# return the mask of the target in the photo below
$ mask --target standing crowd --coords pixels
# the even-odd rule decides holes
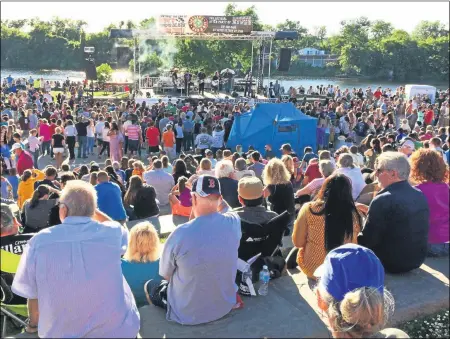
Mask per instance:
[[[449,256],[449,92],[439,92],[435,105],[425,96],[406,100],[403,89],[351,90],[334,88],[326,102],[296,103],[301,111],[318,119],[317,131],[319,148],[298,149],[298,144],[266,145],[265,150],[255,150],[252,146],[230,149],[227,144],[234,117],[252,110],[248,104],[168,102],[149,105],[134,102],[82,104],[76,96],[49,98],[45,90],[29,88],[6,95],[1,102],[1,249],[22,257],[15,276],[2,272],[2,281],[12,289],[8,304],[27,303],[29,319],[26,332],[39,332],[39,337],[137,337],[140,325],[139,306],[150,303],[165,310],[167,319],[184,325],[195,325],[217,320],[233,310],[244,307],[238,261],[253,250],[242,240],[255,233],[264,234],[258,249],[267,254],[251,267],[256,277],[263,264],[269,266],[273,280],[286,268],[298,268],[317,284],[317,304],[328,316],[333,336],[367,337],[379,332],[392,337],[408,337],[397,329],[384,329],[394,302],[391,294],[384,287],[385,272],[396,274],[420,268],[426,257]],[[159,217],[166,213],[186,218],[169,236],[161,250]],[[278,227],[283,231],[275,246],[268,241]]]

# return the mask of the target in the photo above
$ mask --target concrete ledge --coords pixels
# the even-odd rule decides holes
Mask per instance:
[[[142,338],[207,338],[211,337],[222,338],[233,338],[244,337],[248,338],[281,337],[290,338],[297,337],[329,337],[325,319],[317,308],[314,290],[315,282],[310,280],[301,272],[297,270],[291,270],[284,276],[271,282],[268,297],[242,298],[245,305],[243,309],[232,311],[223,318],[208,324],[193,326],[184,326],[171,322],[166,321],[165,314],[163,310],[151,305],[140,308],[141,320],[140,334]],[[436,259],[428,258],[425,263],[418,269],[408,273],[399,275],[386,274],[386,286],[394,296],[396,308],[395,313],[389,325],[394,326],[399,323],[428,315],[449,308],[449,258]],[[20,333],[16,338],[33,338],[38,337]]]
[[[326,325],[326,320],[317,306],[314,292],[315,282],[309,279],[301,272],[297,270],[290,270],[287,275],[275,280],[270,285],[268,297],[244,298],[244,309],[233,311],[223,318],[212,323],[195,326],[184,326],[166,321],[164,311],[153,306],[147,306],[140,308],[141,318],[141,334],[143,338],[181,338],[188,337],[203,338],[214,337],[223,338],[227,337],[232,338],[242,337],[251,338],[274,337],[330,337]],[[441,310],[449,308],[449,258],[435,259],[430,258],[417,270],[401,275],[386,275],[386,287],[394,296],[396,308],[394,315],[390,322],[390,326],[394,326],[399,323],[432,314]]]

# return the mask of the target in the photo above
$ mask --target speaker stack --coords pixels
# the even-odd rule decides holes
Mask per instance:
[[[291,49],[287,48],[282,48],[280,49],[279,62],[277,70],[281,72],[285,72],[289,71],[291,60]]]

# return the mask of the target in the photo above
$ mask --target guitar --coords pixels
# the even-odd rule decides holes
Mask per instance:
[[[212,80],[211,85],[215,87],[217,87],[219,84],[219,80]]]

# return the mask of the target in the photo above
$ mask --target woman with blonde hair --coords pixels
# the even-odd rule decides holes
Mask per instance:
[[[290,180],[291,176],[288,170],[282,161],[277,158],[273,158],[268,162],[263,171],[263,181],[266,186],[264,190],[264,196],[271,204],[271,210],[279,214],[280,214],[286,211],[294,218],[295,209],[294,202],[294,192],[292,184]]]
[[[290,180],[293,186],[294,187],[298,187],[301,181],[302,177],[302,173],[301,168],[297,161],[297,166],[292,156],[288,155],[283,155],[282,159],[281,159],[290,174]]]
[[[355,244],[346,244],[333,250],[328,253],[323,264],[314,274],[320,279],[316,292],[318,306],[326,315],[333,338],[410,338],[407,334],[399,329],[391,328],[383,329],[394,311],[395,302],[391,294],[384,286],[385,273],[381,262],[371,250]]]
[[[427,200],[430,212],[429,217],[430,224],[428,236],[428,256],[438,257],[439,256],[448,256],[449,252],[449,178],[449,169],[441,155],[436,151],[428,149],[419,149],[413,153],[409,159],[411,167],[410,182],[416,184],[416,187],[423,192]]]
[[[142,306],[146,304],[146,299],[144,291],[144,285],[149,280],[159,280],[163,279],[159,275],[160,240],[157,232],[154,226],[148,222],[141,222],[133,227],[130,232],[127,250],[122,260],[122,269],[123,275],[128,283],[135,298],[136,303],[138,307]]]

